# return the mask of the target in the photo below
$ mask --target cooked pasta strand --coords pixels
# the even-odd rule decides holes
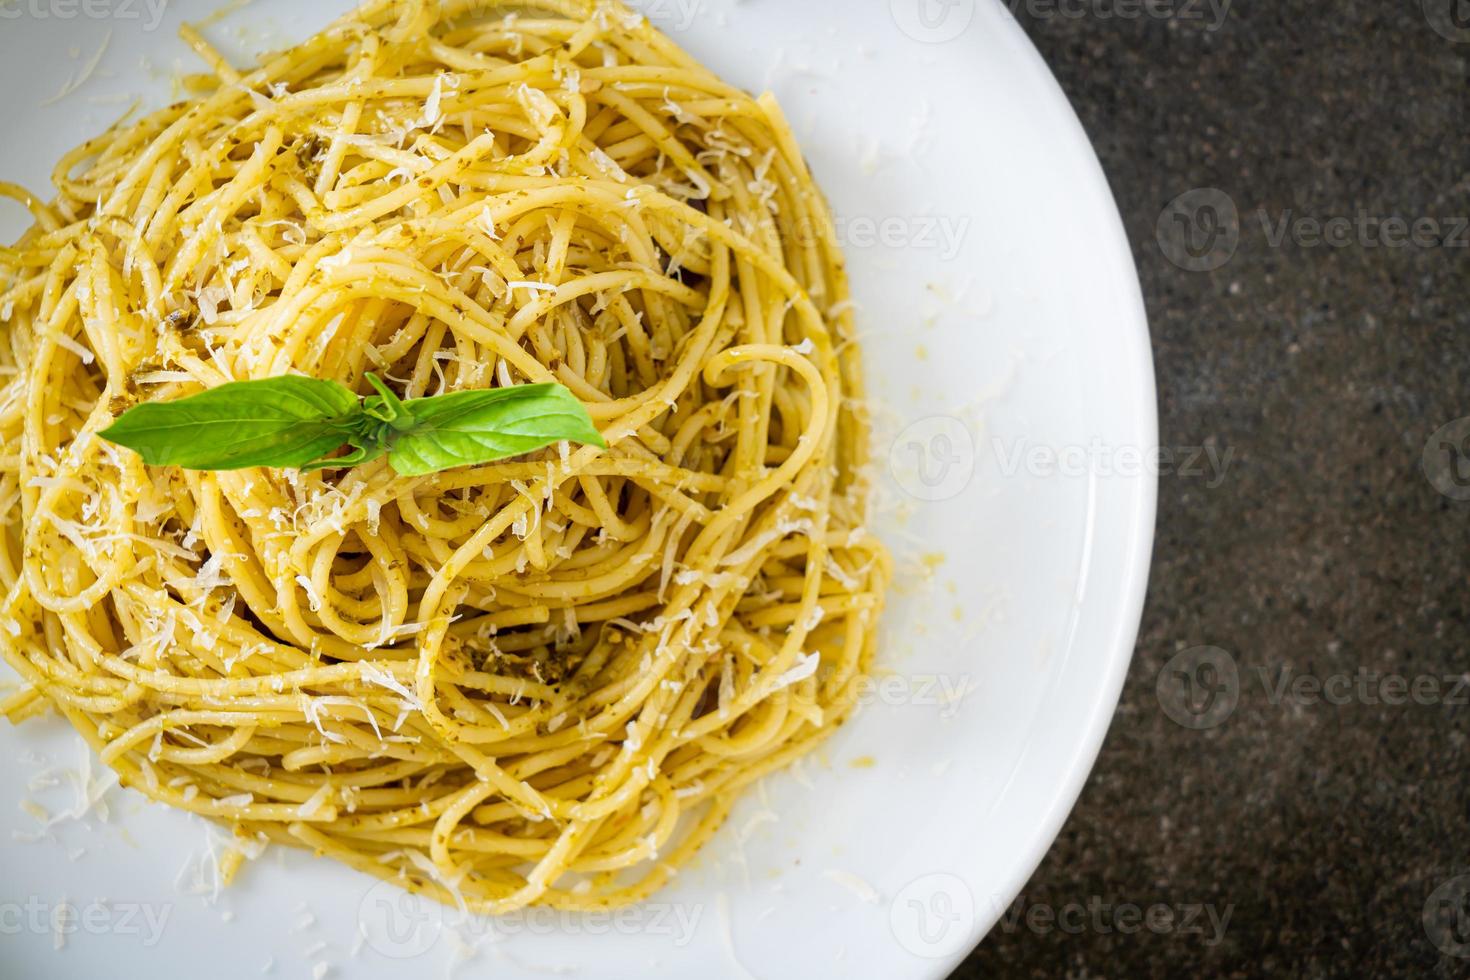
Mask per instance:
[[[263,840],[304,846],[423,893],[493,914],[535,904],[582,910],[638,901],[663,884],[717,828],[743,786],[801,756],[845,719],[871,659],[890,566],[883,548],[865,531],[867,434],[850,312],[844,266],[828,210],[775,103],[726,86],[627,8],[601,0],[392,2],[372,0],[315,36],[255,67],[235,69],[194,32],[187,38],[219,80],[199,98],[113,129],[62,160],[51,204],[7,183],[0,194],[30,209],[35,226],[0,258],[0,496],[10,501],[0,545],[0,651],[28,686],[0,708],[17,721],[48,704],[68,718],[129,787]],[[294,373],[338,380],[361,391],[374,371],[407,395],[560,380],[587,404],[610,448],[560,446],[528,457],[416,479],[397,478],[382,460],[345,472],[153,470],[96,434],[137,402],[178,398],[224,382]]]

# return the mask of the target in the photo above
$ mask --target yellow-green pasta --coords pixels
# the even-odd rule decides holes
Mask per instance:
[[[60,161],[50,203],[3,183],[0,195],[30,209],[34,227],[0,255],[0,589],[0,648],[25,685],[0,706],[14,722],[54,707],[136,791],[234,828],[243,854],[261,840],[304,846],[419,892],[490,914],[536,904],[581,910],[638,901],[660,887],[715,830],[743,786],[807,752],[848,716],[871,657],[889,569],[884,548],[866,532],[868,432],[844,266],[827,207],[774,100],[725,85],[625,6],[591,0],[372,2],[258,66],[236,70],[193,30],[184,35],[214,73],[192,99],[115,127]],[[371,371],[408,397],[534,382],[561,382],[583,402],[609,448],[565,445],[514,460],[403,479],[381,459],[349,470],[196,472],[156,466],[97,436],[128,408],[237,381],[300,373],[364,390]]]

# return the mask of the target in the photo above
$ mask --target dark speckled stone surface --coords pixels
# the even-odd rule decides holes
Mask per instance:
[[[954,977],[1470,977],[1470,912],[1455,876],[1470,870],[1470,707],[1456,680],[1470,668],[1470,505],[1438,492],[1420,464],[1426,444],[1439,427],[1470,414],[1470,231],[1470,19],[1461,44],[1443,37],[1430,23],[1452,0],[1237,0],[1217,31],[1177,18],[1104,19],[1090,12],[1112,4],[1082,0],[1061,16],[1051,3],[1015,4],[1018,16],[1069,94],[1111,178],[1140,267],[1157,355],[1163,444],[1234,451],[1223,482],[1164,477],[1153,578],[1135,661],[1106,745],[1077,808],[1013,912],[1022,916],[996,929]],[[1239,243],[1231,259],[1212,271],[1184,271],[1167,258],[1155,230],[1168,202],[1195,188],[1218,188],[1238,210]],[[1174,661],[1197,686],[1225,702],[1187,728],[1162,709],[1184,681],[1164,664],[1198,646],[1220,647],[1230,659]],[[1347,217],[1353,225],[1336,246],[1316,243],[1309,224],[1272,241],[1288,211],[1291,219]],[[1398,235],[1376,218],[1435,219],[1439,239],[1389,248]],[[1172,907],[1174,927],[1133,931],[1122,905]],[[1211,906],[1223,930],[1200,912],[1201,932],[1178,928],[1189,906]],[[1184,214],[1202,236],[1213,219],[1196,208]],[[1458,437],[1434,449],[1445,474]],[[1395,676],[1421,687],[1401,705]],[[1065,932],[1045,916],[1072,907]]]

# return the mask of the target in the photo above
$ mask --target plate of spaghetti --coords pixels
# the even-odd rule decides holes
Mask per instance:
[[[944,976],[1009,905],[1060,827],[1100,746],[1132,650],[1151,546],[1155,428],[1147,334],[1128,248],[1096,161],[1055,85],[1000,4],[742,5],[730,0],[373,0],[360,4],[99,2],[1,5],[0,76],[13,94],[0,155],[0,641],[4,760],[0,967],[8,976],[125,973],[386,977],[427,969],[462,976]]]

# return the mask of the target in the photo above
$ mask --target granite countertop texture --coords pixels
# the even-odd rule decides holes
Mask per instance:
[[[1164,475],[1150,594],[1127,687],[1093,774],[1065,828],[1018,902],[953,977],[1117,978],[1236,977],[1470,977],[1470,863],[1470,694],[1458,687],[1470,667],[1470,471],[1470,422],[1439,431],[1470,413],[1470,5],[1458,0],[1237,0],[1218,18],[1221,2],[1134,3],[1129,0],[1022,0],[1009,4],[1069,95],[1110,177],[1134,250],[1151,321],[1164,447],[1211,446],[1230,461],[1222,480]],[[1182,726],[1164,708],[1176,655],[1205,646],[1224,652],[1236,672],[1227,716]],[[1180,264],[1159,222],[1172,201],[1194,190],[1196,232],[1233,227],[1201,212],[1200,199],[1235,206],[1239,236],[1233,254]],[[1172,908],[1173,926],[1137,928],[1122,906]],[[1199,693],[1224,683],[1219,652],[1209,674],[1195,672]],[[1101,14],[1140,5],[1152,11],[1132,18]],[[1340,217],[1329,244],[1312,231]],[[1190,906],[1202,907],[1192,931],[1181,922]],[[1073,906],[1067,931],[1048,923]]]

